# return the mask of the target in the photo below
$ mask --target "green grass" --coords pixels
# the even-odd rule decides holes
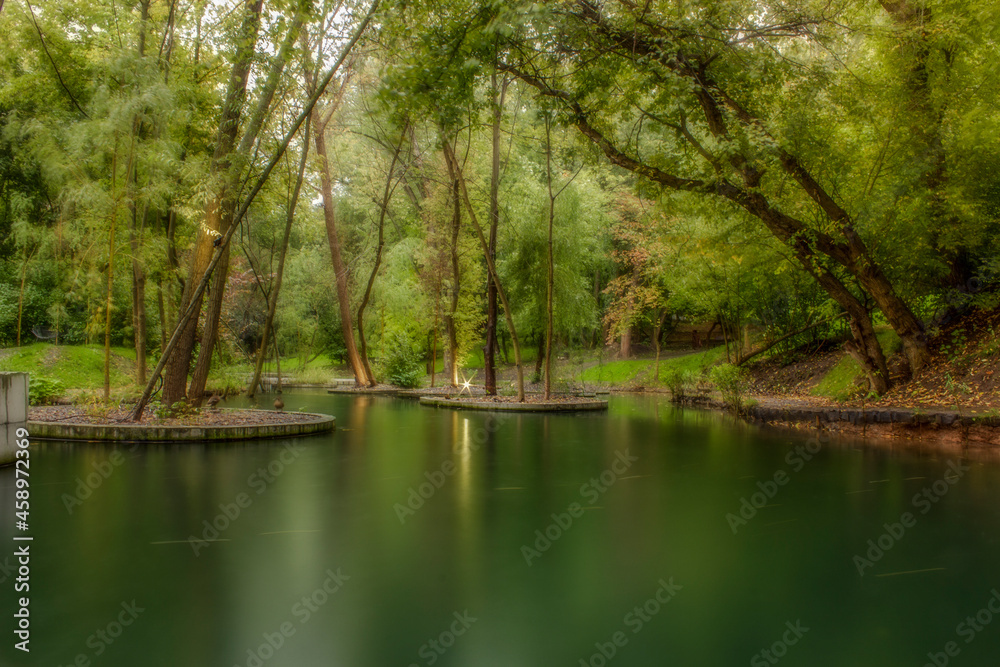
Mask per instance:
[[[640,373],[652,369],[653,361],[648,359],[638,359],[636,360],[624,360],[612,361],[602,365],[594,366],[584,370],[580,375],[581,380],[585,382],[626,383],[635,379]]]
[[[856,391],[856,380],[864,374],[861,366],[851,357],[845,353],[843,357],[827,373],[811,391],[813,395],[831,398],[840,401],[850,398]],[[878,340],[883,350],[887,356],[899,351],[902,346],[901,340],[895,332],[888,329],[877,333]]]
[[[651,382],[655,364],[654,359],[640,359],[636,360],[619,360],[585,369],[578,378],[584,382],[600,382],[618,384],[625,384],[638,381]],[[700,372],[725,358],[725,347],[716,347],[704,351],[660,359],[660,375],[661,379],[667,372],[674,370]]]
[[[0,352],[0,371],[26,372],[59,380],[69,389],[95,389],[104,387],[104,351],[102,346],[91,345],[56,346],[49,343],[37,343]],[[133,385],[135,356],[134,348],[113,347],[110,377],[112,387],[121,388]]]
[[[322,353],[313,358],[311,358],[304,364],[299,356],[282,357],[281,361],[282,371],[298,371],[318,369],[327,369],[342,365],[340,362],[335,363],[327,353]],[[269,367],[271,372],[274,372],[274,363],[272,357],[264,364]]]

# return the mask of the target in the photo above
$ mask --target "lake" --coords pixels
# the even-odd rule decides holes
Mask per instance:
[[[38,442],[31,449],[31,654],[14,651],[14,546],[0,550],[3,625],[2,665],[273,667],[429,665],[493,666],[806,665],[810,666],[983,665],[1000,662],[1000,466],[993,457],[895,444],[891,446],[753,427],[721,414],[673,407],[660,396],[612,396],[609,412],[572,415],[496,414],[425,408],[410,400],[300,390],[283,394],[287,409],[335,414],[339,429],[332,434],[293,440],[201,445],[119,446]],[[2,542],[13,546],[14,472],[0,469]]]

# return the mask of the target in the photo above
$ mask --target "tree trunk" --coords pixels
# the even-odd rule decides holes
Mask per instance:
[[[117,200],[116,185],[118,144],[116,133],[114,152],[111,163],[111,192],[113,201],[109,218],[109,228],[106,299],[105,306],[105,317],[103,397],[105,402],[110,401],[110,381],[111,315],[113,303],[113,291],[115,240],[115,229],[117,213]]]
[[[452,275],[449,310],[445,315],[445,322],[448,338],[448,348],[446,352],[446,373],[450,378],[452,387],[458,386],[458,339],[455,318],[458,310],[461,282],[461,275],[458,250],[459,235],[461,224],[461,209],[462,203],[459,183],[455,166],[446,158],[450,179],[452,183],[451,200],[453,206],[450,233],[450,255]]]
[[[544,369],[545,373],[544,392],[544,399],[549,401],[551,394],[551,359],[553,343],[554,323],[554,264],[553,233],[556,196],[553,189],[552,173],[551,119],[547,114],[545,120],[546,156],[546,175],[549,204],[548,209],[547,241],[546,264],[547,268],[546,287],[546,313],[545,354]]]
[[[432,337],[431,356],[430,379],[430,385],[432,389],[435,385],[436,359],[437,357],[437,325],[435,324]]]
[[[249,74],[253,61],[263,0],[246,0],[245,13],[237,41],[238,49],[228,83],[225,102],[222,109],[212,164],[213,173],[223,175],[223,188],[207,202],[204,223],[197,236],[195,249],[190,262],[187,280],[181,302],[181,311],[186,311],[193,303],[195,315],[189,319],[182,330],[171,355],[164,379],[162,401],[169,406],[187,396],[187,380],[196,341],[198,322],[203,293],[195,295],[195,286],[210,264],[216,240],[226,234],[233,219],[224,220],[227,204],[233,194],[228,192],[226,187],[245,97]]]
[[[25,259],[22,266],[19,295],[17,328],[16,337],[16,343],[17,347],[21,347],[21,335],[22,327],[23,305],[27,271],[30,258],[33,253],[29,254],[26,251]]]
[[[138,223],[135,202],[131,204],[132,211],[130,231],[130,246],[132,257],[132,288],[134,341],[136,356],[137,382],[141,385],[145,385],[147,372],[146,355],[147,319],[146,315],[145,300],[146,275],[141,263],[140,252],[141,241],[139,235],[141,231],[137,229]]]
[[[157,282],[157,305],[160,324],[160,354],[162,355],[166,347],[166,335],[167,325],[164,298],[164,287],[162,278],[161,276]]]
[[[253,397],[259,384],[269,339],[273,326],[279,292],[281,287],[285,262],[295,211],[300,194],[308,155],[310,136],[310,122],[307,117],[302,142],[302,153],[295,185],[287,205],[286,222],[275,276],[268,302],[268,311],[257,356],[254,374],[247,391],[249,397]],[[278,355],[277,342],[275,339],[274,346],[276,359]],[[280,382],[280,366],[279,368],[279,384]]]
[[[661,351],[661,336],[668,311],[664,307],[661,311],[654,329],[653,336],[655,348],[654,382],[659,382],[660,359]]]
[[[381,201],[377,226],[378,232],[378,238],[374,263],[366,287],[365,291],[357,312],[357,326],[360,343],[360,356],[369,380],[369,386],[376,386],[376,380],[369,363],[367,352],[367,343],[364,332],[364,314],[371,295],[372,289],[380,268],[384,244],[384,224],[390,199],[394,191],[393,180],[396,166],[404,140],[407,136],[408,129],[405,124],[392,156],[386,177],[386,181]]]
[[[631,355],[631,348],[632,330],[630,326],[627,326],[621,334],[620,343],[620,349],[619,354],[621,359],[628,359]]]
[[[506,75],[498,91],[497,74],[495,68],[491,75],[493,111],[492,124],[492,141],[489,220],[490,224],[488,251],[495,262],[499,217],[500,148],[500,127],[506,91],[509,80]],[[495,396],[497,392],[496,373],[497,323],[498,310],[496,285],[487,278],[487,313],[484,354],[485,394]]]
[[[923,170],[921,180],[930,195],[929,202],[931,244],[950,266],[950,272],[945,278],[945,286],[962,291],[967,291],[972,272],[966,243],[957,239],[954,230],[959,221],[948,210],[946,187],[948,178],[948,162],[942,134],[945,115],[947,111],[947,96],[936,99],[930,81],[929,61],[934,57],[932,36],[940,29],[934,23],[934,12],[931,7],[906,0],[878,0],[886,12],[902,28],[898,52],[908,61],[909,71],[904,74],[909,103],[905,109],[913,114],[908,125],[909,135],[914,145],[914,153],[918,156],[915,166]],[[945,66],[944,78],[948,79],[955,56],[953,46],[941,50],[941,59],[933,58]],[[942,236],[947,236],[950,243],[942,244]]]
[[[370,383],[356,346],[355,341],[348,283],[348,270],[343,260],[341,245],[338,233],[332,187],[324,129],[316,114],[313,119],[313,123],[317,128],[315,135],[315,145],[319,161],[325,225],[336,279],[336,291],[347,357],[353,372],[357,386],[364,386]]]
[[[499,280],[495,264],[488,251],[488,244],[472,205],[460,166],[449,143],[445,139],[444,146],[445,156],[452,164],[458,177],[462,198],[481,244],[481,248],[486,257],[489,274],[496,287],[498,297],[503,308],[507,325],[513,344],[517,374],[517,390],[518,402],[525,402],[523,368],[520,347],[512,314],[506,295]]]
[[[544,367],[546,344],[546,338],[544,334],[539,334],[537,337],[537,353],[533,379],[534,382],[540,382],[544,379],[542,375]]]
[[[224,250],[221,259],[216,268],[213,276],[203,323],[203,332],[200,340],[199,353],[194,367],[192,371],[188,391],[188,402],[192,405],[199,406],[203,398],[208,377],[211,367],[213,354],[219,338],[222,306],[228,282],[228,271],[230,256],[230,251],[228,247]],[[228,224],[232,224],[231,217]]]

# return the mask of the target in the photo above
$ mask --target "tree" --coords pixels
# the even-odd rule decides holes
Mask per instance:
[[[755,101],[752,90],[735,90],[742,66],[735,60],[773,52],[762,48],[751,53],[744,44],[773,42],[775,34],[805,34],[804,26],[795,25],[780,31],[777,26],[743,26],[749,35],[738,40],[731,38],[742,26],[698,22],[683,29],[660,21],[668,12],[641,13],[622,3],[619,12],[607,13],[585,0],[580,0],[559,15],[566,23],[556,23],[551,39],[575,41],[581,47],[563,59],[573,63],[532,58],[507,69],[546,96],[560,102],[569,118],[612,162],[666,188],[726,199],[762,222],[769,231],[792,248],[803,266],[849,314],[855,341],[849,349],[867,371],[874,391],[886,391],[890,380],[868,311],[836,273],[842,270],[872,297],[903,341],[912,370],[919,371],[928,357],[923,325],[897,293],[891,282],[856,230],[851,215],[808,169],[804,161],[783,145],[740,97]],[[604,128],[606,112],[631,112],[642,123],[659,127],[661,132],[676,132],[678,156],[684,146],[695,152],[712,171],[711,178],[683,176],[629,152],[611,130]],[[799,188],[799,192],[823,214],[834,233],[812,227],[788,213],[763,188],[771,164]],[[621,61],[634,77],[616,79],[624,92],[622,104],[589,103],[588,90],[604,73],[599,69]],[[687,109],[700,109],[701,123],[695,127]],[[562,88],[555,85],[551,77],[565,72]],[[652,85],[659,98],[646,94]],[[565,87],[570,82],[578,84],[576,90]],[[677,104],[687,96],[689,103]]]

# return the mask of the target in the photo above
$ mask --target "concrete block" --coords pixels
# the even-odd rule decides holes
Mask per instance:
[[[16,433],[18,428],[26,427],[26,423],[13,423],[9,424],[0,424],[0,465],[12,464],[16,458],[15,453],[17,448],[16,443],[17,437]]]
[[[28,398],[29,382],[27,373],[11,372],[1,372],[0,377],[0,424],[11,423],[22,423],[28,420]]]

